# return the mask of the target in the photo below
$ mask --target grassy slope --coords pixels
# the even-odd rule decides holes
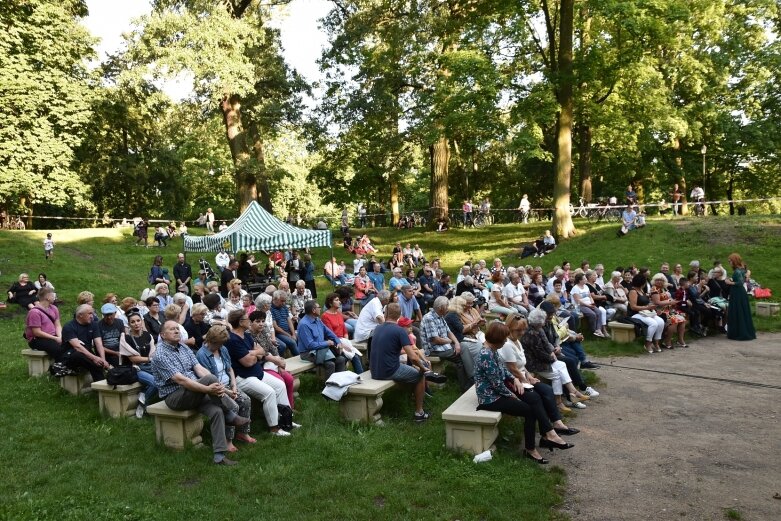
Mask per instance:
[[[386,428],[346,425],[338,419],[338,405],[324,402],[318,395],[317,382],[308,375],[303,376],[298,420],[306,426],[290,439],[271,439],[261,435],[258,445],[239,451],[240,466],[232,469],[212,468],[207,449],[173,454],[154,446],[154,424],[149,420],[105,420],[97,414],[96,397],[72,397],[61,392],[54,381],[29,379],[18,351],[26,346],[20,336],[24,316],[13,307],[0,312],[0,335],[4,356],[0,362],[0,388],[5,399],[0,409],[1,449],[7,463],[0,472],[3,484],[0,519],[179,519],[225,511],[225,518],[275,519],[304,511],[309,519],[495,519],[509,517],[510,512],[523,519],[549,519],[563,475],[560,471],[544,472],[515,456],[521,430],[516,422],[503,422],[500,449],[492,463],[474,466],[468,457],[450,454],[444,447],[444,427],[438,415],[458,396],[453,386],[437,394],[430,405],[436,419],[421,427],[410,423],[411,405],[403,394],[390,394],[383,409],[388,420]],[[695,257],[707,264],[736,250],[744,254],[757,279],[776,289],[781,269],[773,257],[779,246],[779,220],[755,218],[735,222],[726,218],[711,218],[680,227],[660,220],[644,230],[617,241],[613,228],[599,226],[559,247],[555,254],[538,260],[546,271],[565,258],[576,264],[585,258],[611,268],[631,262],[657,267],[662,260],[686,263]],[[112,230],[56,230],[56,261],[45,266],[40,242],[44,232],[0,232],[0,285],[8,286],[21,271],[46,271],[65,301],[63,316],[70,315],[77,291],[90,288],[99,297],[108,291],[138,296],[156,249],[133,248],[128,236]],[[428,257],[441,256],[445,268],[453,272],[466,259],[502,257],[507,265],[517,264],[517,246],[542,232],[543,224],[527,226],[503,225],[481,230],[404,234],[394,230],[372,230],[372,238],[386,258],[395,240],[418,241]],[[587,344],[592,353],[638,353],[638,346],[621,346],[602,341]],[[779,329],[779,319],[757,321],[761,329]],[[329,252],[315,251],[315,262],[321,267]],[[167,266],[173,261],[176,245],[165,250]]]

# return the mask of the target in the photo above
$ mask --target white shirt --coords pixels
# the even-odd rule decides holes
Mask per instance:
[[[704,189],[700,187],[695,187],[692,191],[690,195],[691,199],[695,200],[699,198],[704,198],[705,196]]]
[[[504,288],[503,293],[506,298],[510,303],[517,304],[523,304],[523,296],[525,293],[525,289],[520,282],[517,286],[512,284],[507,284]]]
[[[355,258],[353,261],[353,272],[356,276],[359,273],[360,269],[365,263],[365,259],[361,258]]]
[[[353,341],[361,341],[369,338],[379,323],[377,321],[377,317],[383,315],[382,305],[379,299],[375,297],[370,300],[362,309],[355,327],[354,336]]]
[[[523,198],[520,203],[519,208],[519,209],[524,210],[529,210],[530,208],[530,204],[527,198]]]
[[[220,269],[223,270],[229,265],[230,257],[227,252],[219,252],[215,258],[215,262]]]

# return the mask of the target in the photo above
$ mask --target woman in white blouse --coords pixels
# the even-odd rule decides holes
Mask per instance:
[[[610,338],[606,328],[606,310],[596,305],[591,295],[590,289],[586,285],[586,276],[582,273],[578,273],[575,277],[574,281],[575,283],[570,292],[576,307],[580,312],[582,316],[586,317],[592,329],[594,336],[602,338]]]

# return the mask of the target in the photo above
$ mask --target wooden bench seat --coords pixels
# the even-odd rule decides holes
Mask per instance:
[[[371,423],[382,424],[381,416],[379,412],[383,404],[382,396],[384,392],[394,387],[396,382],[389,380],[376,380],[372,378],[371,372],[367,370],[360,375],[361,383],[351,386],[348,391],[342,398],[340,402],[340,411],[342,418],[352,421],[359,421]]]
[[[611,334],[612,340],[619,343],[630,343],[634,341],[636,337],[636,332],[635,325],[614,321],[612,321],[607,324]]]
[[[91,388],[98,392],[99,404],[99,409],[101,413],[113,418],[119,418],[133,415],[138,404],[138,396],[143,387],[139,382],[127,385],[109,385],[105,379],[100,381],[91,383]]]
[[[37,377],[47,375],[50,366],[53,361],[53,359],[44,351],[29,349],[25,349],[20,352],[26,358],[28,369],[28,375],[32,377]]]
[[[441,414],[445,423],[446,433],[446,446],[451,449],[463,451],[473,454],[477,454],[491,449],[499,434],[498,425],[503,415],[499,412],[476,410],[478,403],[475,387],[472,386]]]
[[[153,416],[155,421],[156,441],[160,444],[176,450],[182,450],[189,446],[199,446],[202,442],[201,432],[204,425],[203,415],[197,410],[174,411],[169,408],[163,400],[154,404],[147,406],[146,411],[149,415]]]

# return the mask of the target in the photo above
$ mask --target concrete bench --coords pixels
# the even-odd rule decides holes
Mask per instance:
[[[368,353],[368,338],[367,340],[357,341],[352,341],[353,347],[357,349],[361,354],[361,362],[363,363],[364,367],[368,367],[369,362]]]
[[[613,341],[620,343],[630,343],[634,341],[636,337],[635,325],[614,321],[607,323]]]
[[[146,412],[155,418],[156,442],[174,450],[182,450],[189,446],[199,446],[202,442],[201,432],[204,425],[203,417],[199,411],[194,409],[181,411],[173,411],[163,401],[147,406]]]
[[[127,385],[109,385],[105,379],[100,381],[91,383],[91,388],[98,393],[100,412],[112,418],[119,418],[133,415],[138,404],[138,396],[143,387],[139,382]]]
[[[499,412],[476,410],[478,403],[475,387],[472,386],[441,414],[445,423],[446,433],[446,446],[450,449],[464,451],[473,454],[477,454],[491,449],[499,433],[498,425],[503,415]]]
[[[300,383],[299,374],[309,371],[316,368],[315,364],[311,362],[302,360],[298,355],[285,360],[285,370],[289,372],[294,377],[293,386],[294,393],[297,393]]]
[[[769,317],[779,315],[781,304],[772,302],[756,302],[756,315],[759,316]]]
[[[92,378],[90,373],[86,372],[81,374],[64,376],[59,378],[60,382],[60,387],[69,393],[76,396],[86,394],[92,391]]]
[[[376,380],[372,378],[371,372],[367,370],[360,375],[361,383],[351,386],[340,402],[340,413],[343,419],[351,421],[360,421],[382,425],[382,420],[379,412],[383,404],[382,396],[384,392],[394,387],[396,382],[389,380]]]
[[[47,375],[50,366],[53,361],[53,359],[44,351],[29,349],[25,349],[20,352],[26,358],[28,369],[28,375],[32,377]]]
[[[427,358],[431,364],[432,371],[442,374],[444,373],[444,361],[440,357],[436,356],[428,356]]]

